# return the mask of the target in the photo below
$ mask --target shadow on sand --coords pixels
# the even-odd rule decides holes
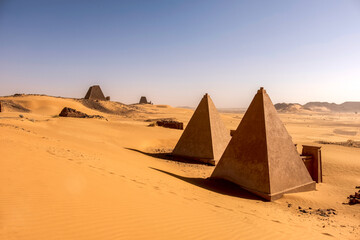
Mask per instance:
[[[126,148],[125,146],[125,149],[143,154],[149,156],[156,158],[172,161],[177,162],[194,164],[205,165],[209,165],[209,164],[204,163],[197,161],[189,159],[173,157],[171,154],[172,153],[152,153],[144,152],[140,150],[131,148]]]
[[[259,198],[255,195],[241,188],[237,185],[228,181],[219,179],[203,178],[191,178],[182,176],[152,167],[148,167],[154,170],[158,171],[176,178],[191,184],[210,191],[225,195],[241,198],[254,200],[265,201],[260,198]]]

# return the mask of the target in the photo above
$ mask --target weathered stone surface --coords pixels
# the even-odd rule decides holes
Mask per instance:
[[[96,100],[101,100],[105,101],[106,99],[99,85],[93,85],[95,86],[91,86],[88,91],[85,97],[85,99]]]
[[[158,120],[157,122],[156,120],[156,125],[159,126],[161,126],[167,128],[178,129],[182,130],[183,128],[183,123],[181,122],[169,120]]]
[[[146,119],[145,122],[149,122],[164,121],[175,121],[175,118],[155,118],[153,119]]]
[[[215,165],[220,158],[230,139],[229,132],[226,128],[209,95],[205,94],[194,113],[173,151],[173,156],[178,157],[187,158]]]
[[[211,177],[224,179],[232,182],[261,197],[271,201],[281,197],[285,193],[311,190],[315,190],[315,184],[295,148],[291,138],[277,114],[277,112],[265,90],[262,87],[255,96],[220,160]]]
[[[354,195],[350,195],[348,198],[349,200],[348,204],[351,205],[360,204],[360,189],[357,193],[356,191]]]
[[[83,113],[74,109],[66,107],[65,106],[59,115],[59,116],[64,117],[82,118],[98,118],[102,119],[105,117],[98,115],[89,115],[85,113]]]

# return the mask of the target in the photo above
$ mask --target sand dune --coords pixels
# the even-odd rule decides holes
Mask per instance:
[[[161,152],[171,151],[183,131],[158,127],[149,127],[145,119],[174,118],[187,124],[194,110],[167,106],[145,105],[128,106],[112,102],[101,102],[97,104],[85,104],[80,100],[40,96],[2,97],[0,101],[12,101],[18,108],[5,106],[5,112],[0,112],[0,239],[218,239],[360,239],[360,209],[358,205],[351,206],[341,204],[347,201],[346,197],[355,191],[354,187],[360,185],[360,149],[333,145],[322,145],[324,182],[317,185],[317,191],[289,194],[274,202],[265,202],[233,185],[221,182],[214,182],[207,179],[215,167],[205,165],[177,162],[166,159]],[[313,144],[321,140],[335,141],[360,140],[360,120],[357,114],[279,114],[300,150],[301,144]],[[53,117],[65,106],[90,114],[104,115],[109,120]],[[315,209],[335,208],[337,215],[327,217],[299,212],[298,206]],[[221,115],[229,130],[237,128],[243,113],[225,113]],[[28,111],[18,111],[21,107]]]

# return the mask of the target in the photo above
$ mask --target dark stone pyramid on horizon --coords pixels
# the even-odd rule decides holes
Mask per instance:
[[[203,162],[213,165],[217,163],[220,158],[230,139],[230,135],[223,122],[213,102],[208,94],[205,94],[195,111],[183,133],[173,151],[172,154],[175,157],[185,158]]]
[[[95,100],[101,100],[105,101],[106,99],[99,85],[93,85],[95,86],[91,86],[88,91],[85,97],[84,98],[84,99]]]
[[[150,102],[148,102],[146,97],[145,96],[141,96],[140,101],[139,99],[139,104],[152,104],[150,100]]]
[[[270,201],[278,199],[285,193],[315,190],[315,184],[300,157],[289,134],[284,125],[278,116],[277,112],[265,90],[260,88],[251,103],[242,120],[225,150],[219,162],[210,177],[228,180],[257,195]]]

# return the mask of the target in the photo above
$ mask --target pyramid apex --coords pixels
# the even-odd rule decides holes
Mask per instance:
[[[266,93],[266,90],[262,87],[261,86],[257,93]]]

